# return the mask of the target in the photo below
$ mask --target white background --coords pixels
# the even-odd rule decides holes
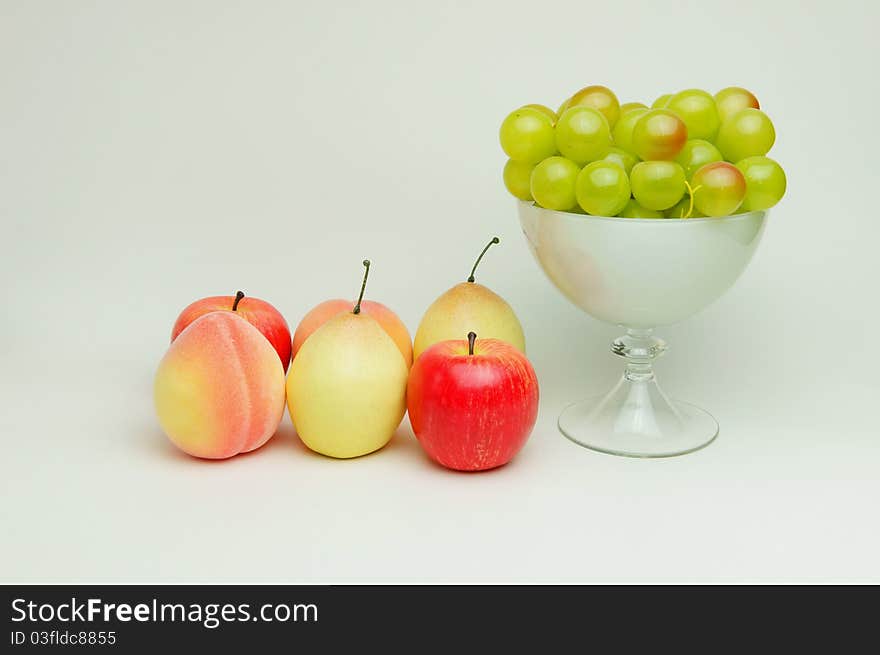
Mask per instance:
[[[880,582],[880,485],[878,255],[879,251],[876,2],[434,2],[0,2],[0,215],[3,239],[0,338],[0,581],[519,582]],[[497,130],[505,113],[526,102],[557,103],[590,82],[610,85],[625,103],[684,88],[742,85],[753,90],[777,126],[775,156],[788,172],[788,195],[775,211],[753,264],[727,296],[695,318],[662,331],[671,349],[657,369],[668,392],[712,410],[722,426],[719,439],[703,452],[665,460],[634,460],[597,454],[569,443],[554,428],[564,404],[611,387],[621,367],[607,347],[620,330],[594,321],[563,300],[532,261],[502,182]],[[493,233],[503,241],[484,261],[478,278],[508,299],[522,320],[543,393],[539,422],[529,443],[512,465],[477,476],[450,473],[428,462],[405,423],[387,449],[361,459],[337,462],[306,451],[287,420],[269,445],[250,455],[212,464],[179,454],[162,436],[152,410],[151,381],[178,311],[198,297],[242,290],[275,303],[292,325],[319,300],[356,294],[364,256],[374,261],[368,296],[392,306],[414,332],[423,311],[438,294],[466,277],[474,256]]]

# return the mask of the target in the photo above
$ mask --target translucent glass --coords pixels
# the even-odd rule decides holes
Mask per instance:
[[[708,412],[688,403],[670,400],[656,382],[652,362],[666,350],[666,344],[653,334],[653,329],[683,320],[707,306],[729,289],[750,261],[764,230],[766,210],[719,218],[665,219],[604,218],[542,209],[529,202],[518,202],[521,225],[534,257],[550,280],[571,302],[596,319],[626,328],[626,334],[613,341],[611,351],[625,360],[624,374],[607,395],[578,402],[567,407],[559,418],[559,430],[575,443],[603,452],[636,457],[661,457],[688,453],[709,444],[718,435],[718,424]]]

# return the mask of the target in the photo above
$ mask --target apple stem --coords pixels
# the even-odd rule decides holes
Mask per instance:
[[[470,275],[466,281],[471,283],[475,282],[474,274],[481,260],[489,248],[494,244],[500,243],[500,240],[496,235],[485,247],[477,259],[473,267]]]
[[[361,302],[363,298],[368,277],[370,264],[370,261],[365,259],[363,262],[363,266],[365,267],[365,271],[359,296],[356,304],[352,311],[352,313],[356,315],[360,313],[361,309]]]
[[[469,356],[474,356],[474,349],[475,341],[477,336],[475,332],[469,332],[467,336],[468,340],[468,352]]]
[[[232,311],[237,311],[238,306],[240,302],[245,296],[243,292],[239,290],[236,294],[235,299],[232,306]]]

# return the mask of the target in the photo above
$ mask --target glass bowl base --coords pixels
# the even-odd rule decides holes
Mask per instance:
[[[710,444],[719,434],[719,425],[711,414],[692,404],[667,399],[654,384],[652,389],[641,389],[647,393],[632,393],[638,389],[619,384],[610,394],[573,403],[565,408],[558,419],[559,430],[570,440],[586,448],[613,455],[643,458],[669,457],[693,452]]]

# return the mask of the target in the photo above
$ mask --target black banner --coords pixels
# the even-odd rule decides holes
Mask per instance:
[[[543,645],[539,652],[574,641],[614,640],[621,647],[607,652],[620,652],[638,640],[683,645],[705,629],[724,641],[750,643],[753,635],[780,635],[787,644],[796,636],[807,637],[815,645],[824,635],[840,645],[875,623],[880,607],[880,592],[874,587],[624,587],[294,586],[0,586],[6,624],[1,652],[28,652],[37,649],[93,649],[118,652],[191,646],[218,652],[249,652],[256,647],[277,645],[325,647],[332,653],[339,645],[420,649],[442,645],[469,653],[478,643],[497,648],[504,644],[522,645],[527,641]],[[838,618],[845,630],[830,636]]]

